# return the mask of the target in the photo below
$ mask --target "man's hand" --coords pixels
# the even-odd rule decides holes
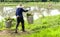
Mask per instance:
[[[30,7],[25,10],[31,11],[30,10],[32,9]]]

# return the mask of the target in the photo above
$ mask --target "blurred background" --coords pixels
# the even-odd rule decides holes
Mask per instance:
[[[60,37],[60,0],[0,0],[0,35],[1,35],[1,37]],[[7,18],[10,17],[14,19],[12,23],[12,27],[11,28],[7,28],[10,29],[10,31],[14,31],[15,30],[15,26],[16,26],[16,16],[15,16],[16,9],[19,4],[22,4],[24,6],[24,9],[28,9],[29,10],[26,14],[25,12],[23,13],[24,19],[25,20],[25,27],[27,32],[26,33],[22,33],[20,31],[21,30],[21,24],[18,29],[19,30],[19,33],[18,34],[12,34],[13,35],[6,33],[7,31],[6,31],[6,27],[5,26],[6,24],[5,21],[7,20],[5,18]],[[29,18],[27,17],[28,16],[27,13],[32,14],[32,17],[29,17]],[[9,25],[9,22],[8,25]],[[30,10],[29,9],[30,9]]]

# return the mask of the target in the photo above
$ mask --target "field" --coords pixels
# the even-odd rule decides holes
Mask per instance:
[[[21,24],[19,27],[19,31],[18,32],[20,33],[15,34],[11,34],[1,35],[1,37],[14,37],[12,36],[17,37],[60,37],[60,15],[56,15],[58,16],[49,16],[44,18],[40,18],[37,20],[35,20],[33,24],[27,24],[29,23],[25,22],[25,27],[27,32],[23,33],[20,32],[21,28]],[[2,26],[4,25],[0,25],[3,27],[1,28],[0,27],[0,31],[2,29],[3,30],[4,30],[6,29]],[[14,31],[15,27],[15,26],[10,29],[13,31]],[[3,22],[0,22],[0,24],[3,24]],[[14,23],[14,25],[15,25],[15,24]]]
[[[10,28],[11,32],[12,33],[6,33],[6,32],[1,34],[1,32],[6,30],[5,25],[5,21],[4,20],[0,21],[0,37],[60,37],[60,15],[55,15],[57,16],[48,16],[43,18],[43,17],[38,18],[40,19],[34,20],[34,23],[32,24],[28,24],[26,20],[25,23],[25,28],[27,32],[21,32],[21,24],[18,29],[18,33],[16,35],[14,32],[16,24],[16,20],[15,18],[12,24],[13,26]],[[25,3],[27,2],[22,3],[26,6],[24,7],[36,6],[37,4],[39,8],[40,7],[43,8],[41,7],[47,8],[47,6],[49,3],[49,2],[30,2]],[[19,3],[21,2],[16,3],[16,2],[13,3],[12,1],[11,3],[9,2],[5,3],[7,2],[2,2],[1,4],[0,2],[0,6],[4,6],[17,7],[15,6],[19,4],[17,3]],[[60,9],[60,4],[59,6],[60,2],[55,2],[57,3],[53,2],[50,2],[51,4],[53,4],[52,8],[53,6],[53,9],[57,8],[55,9]]]

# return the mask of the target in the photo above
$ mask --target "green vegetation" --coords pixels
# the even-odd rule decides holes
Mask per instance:
[[[42,18],[42,17],[36,20],[35,20],[33,24],[28,24],[26,20],[25,23],[26,32],[27,30],[29,32],[29,34],[27,33],[28,34],[25,33],[21,35],[19,34],[9,34],[11,35],[8,34],[4,35],[0,35],[0,37],[60,37],[60,15],[56,15],[58,16],[49,16]],[[52,8],[54,9],[57,8],[55,9],[60,9],[60,4],[59,6],[60,2],[54,3],[56,2],[50,2],[50,3],[48,2],[26,2],[28,3],[24,2],[23,3],[23,5],[26,7],[37,6],[41,8],[44,7],[42,8],[47,8],[49,6],[47,5],[51,3],[51,5],[52,3]],[[3,2],[1,3],[0,1],[0,5],[1,7],[4,6],[2,7],[6,6],[15,7],[19,4],[22,3],[22,2],[9,2],[5,3],[7,2]],[[0,31],[2,31],[6,30],[5,25],[5,21],[3,20],[1,21],[0,22]],[[14,22],[13,20],[11,30],[14,31],[15,29],[16,23],[16,19],[14,19]],[[21,29],[21,25],[20,25],[18,30],[20,31]]]
[[[57,15],[57,16],[49,16],[44,18],[40,18],[34,21],[34,24],[30,24],[30,25],[27,22],[25,22],[25,28],[26,28],[26,30],[30,32],[30,34],[22,34],[22,35],[17,35],[16,33],[14,37],[60,37],[60,15]],[[4,23],[3,22],[0,22],[0,24],[2,24],[2,25],[0,25],[1,28],[0,28],[1,31],[1,29],[4,30],[5,28],[4,28]],[[7,35],[4,35],[2,37],[4,37],[4,36],[7,37],[8,35],[9,37],[13,37],[12,35],[11,36],[7,34]],[[13,23],[15,25],[11,28],[13,30],[15,29],[15,26],[16,24]],[[21,30],[21,26],[19,26],[19,30]],[[16,21],[16,20],[15,20]],[[16,23],[16,22],[15,22]]]
[[[0,0],[0,2],[46,2],[50,1],[55,2],[59,2],[60,0]]]
[[[49,4],[52,4],[52,9],[56,8],[59,9],[60,9],[60,4],[59,6],[60,2],[55,2],[57,3],[53,2],[3,2],[1,3],[0,1],[0,6],[3,7],[5,6],[16,7],[17,5],[22,3],[25,7],[37,6],[41,8],[47,8]]]

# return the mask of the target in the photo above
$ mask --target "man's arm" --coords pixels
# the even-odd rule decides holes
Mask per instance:
[[[24,10],[22,7],[23,12],[28,12],[30,10]]]

